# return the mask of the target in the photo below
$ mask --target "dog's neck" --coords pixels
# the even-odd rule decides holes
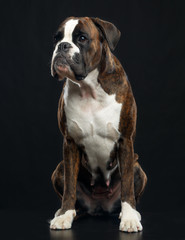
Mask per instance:
[[[88,74],[86,78],[78,83],[74,82],[69,79],[68,82],[69,88],[73,89],[78,88],[80,91],[80,95],[82,98],[83,99],[91,98],[96,99],[97,97],[97,89],[99,86],[98,80],[99,70],[96,68]]]
[[[84,98],[82,99],[91,97],[95,99],[97,98],[96,90],[99,84],[98,82],[98,78],[99,72],[97,68],[95,69],[88,74],[86,78],[82,81],[80,83],[81,97]]]

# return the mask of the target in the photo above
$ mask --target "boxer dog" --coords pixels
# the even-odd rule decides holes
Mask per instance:
[[[55,46],[52,58],[51,67],[51,75],[61,80],[66,79],[62,93],[59,101],[58,112],[58,117],[59,127],[64,137],[63,152],[63,159],[56,168],[52,175],[52,182],[55,190],[62,202],[61,208],[55,214],[54,218],[50,223],[50,229],[67,229],[71,228],[73,220],[80,210],[93,215],[120,212],[120,225],[119,230],[127,232],[137,232],[142,230],[141,217],[138,211],[136,211],[136,202],[143,192],[147,181],[147,177],[138,162],[138,155],[134,153],[134,149],[133,145],[136,131],[136,117],[137,113],[135,101],[131,87],[124,70],[117,58],[110,52],[115,49],[120,37],[120,31],[111,23],[98,18],[82,17],[70,17],[61,23],[55,36]]]

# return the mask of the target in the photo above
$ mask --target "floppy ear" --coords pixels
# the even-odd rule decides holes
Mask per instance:
[[[99,18],[95,18],[91,17],[91,19],[96,26],[100,29],[103,34],[103,35],[107,41],[109,46],[112,51],[114,50],[120,38],[121,34],[121,33],[114,24],[111,23],[100,19]]]

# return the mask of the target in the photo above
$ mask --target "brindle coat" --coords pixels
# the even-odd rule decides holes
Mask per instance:
[[[138,155],[134,153],[134,147],[133,147],[136,130],[136,120],[137,110],[135,101],[132,90],[122,66],[116,57],[111,53],[110,48],[113,50],[117,42],[114,45],[110,46],[109,40],[103,37],[103,31],[104,27],[98,19],[87,19],[97,26],[99,34],[98,39],[103,39],[102,46],[102,54],[100,63],[98,65],[99,73],[98,80],[105,92],[110,95],[115,94],[117,102],[122,104],[119,127],[120,136],[115,148],[111,153],[110,159],[114,160],[114,156],[118,156],[120,169],[120,173],[119,173],[121,184],[121,202],[127,201],[134,209],[137,201],[136,200],[140,197],[144,190],[147,180],[146,174],[144,172],[137,161]],[[90,174],[86,163],[89,160],[84,156],[86,155],[82,146],[78,146],[68,133],[64,108],[64,104],[63,93],[62,93],[59,101],[58,112],[58,119],[59,127],[64,137],[63,152],[63,160],[56,168],[52,175],[52,182],[55,190],[62,201],[61,215],[70,209],[75,209],[76,199],[76,188],[78,179],[81,178],[79,172],[88,178],[85,180],[90,184]],[[96,62],[100,56],[96,57],[93,63],[89,62],[89,68],[96,66]],[[94,27],[89,30],[94,32]]]

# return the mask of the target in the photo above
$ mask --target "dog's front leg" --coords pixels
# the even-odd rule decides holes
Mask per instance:
[[[142,230],[142,226],[140,222],[141,218],[140,214],[136,211],[135,206],[134,182],[134,157],[133,142],[132,138],[121,137],[119,141],[119,148],[118,152],[119,156],[119,160],[121,179],[121,209],[120,218],[121,220],[120,225],[120,229],[121,231],[130,232],[137,232]]]
[[[71,228],[73,220],[76,215],[75,207],[76,199],[76,191],[77,179],[79,170],[80,156],[79,150],[73,139],[72,139],[68,137],[64,139],[64,147],[63,151],[64,161],[64,191],[62,201],[62,207],[60,211],[60,215],[55,217],[51,222],[50,224],[50,228],[53,229],[67,229]]]

